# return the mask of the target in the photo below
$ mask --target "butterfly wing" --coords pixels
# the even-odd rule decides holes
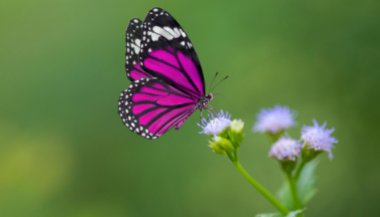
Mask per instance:
[[[140,64],[139,61],[139,56],[141,51],[142,25],[142,21],[136,18],[131,20],[130,19],[126,32],[126,51],[125,66],[127,77],[132,81],[137,80],[141,78],[150,76],[150,75],[142,69]]]
[[[198,57],[189,39],[183,29],[173,17],[167,12],[159,8],[154,8],[149,11],[142,26],[141,50],[139,56],[139,61],[144,71],[153,76],[161,79],[167,83],[190,94],[191,95],[198,98],[205,94],[205,89],[204,78]]]
[[[132,131],[148,139],[154,139],[160,136],[173,127],[179,128],[184,122],[194,111],[200,98],[205,95],[205,87],[203,73],[196,53],[187,35],[175,19],[167,12],[159,8],[153,8],[148,14],[143,23],[137,19],[132,19],[128,26],[126,34],[126,70],[128,78],[133,82],[128,89],[122,92],[119,101],[119,113],[125,125]]]
[[[157,78],[151,77],[137,79],[130,85],[128,89],[122,92],[119,99],[119,114],[126,126],[132,131],[148,139],[155,139],[157,138],[173,127],[177,128],[194,112],[197,101],[191,96]]]

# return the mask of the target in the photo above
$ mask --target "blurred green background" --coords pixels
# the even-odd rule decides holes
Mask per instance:
[[[33,1],[1,0],[0,8],[0,217],[77,217],[220,216],[253,216],[257,213],[274,211],[270,204],[254,191],[230,164],[226,158],[216,155],[209,150],[206,137],[198,134],[199,111],[193,115],[179,131],[171,131],[157,141],[149,141],[132,134],[121,122],[117,114],[117,102],[120,91],[129,85],[124,70],[124,32],[129,19],[136,17],[143,18],[150,7],[159,6],[169,11],[182,24],[197,49],[208,83],[216,71],[230,75],[229,79],[217,88],[213,107],[225,109],[246,122],[246,139],[240,150],[242,162],[255,177],[273,191],[280,187],[283,178],[276,163],[267,157],[269,144],[265,136],[252,133],[250,129],[260,108],[281,104],[296,109],[298,127],[290,132],[295,137],[299,137],[299,128],[304,124],[311,124],[311,120],[328,121],[328,127],[336,127],[334,135],[339,141],[334,152],[335,158],[330,161],[323,155],[318,172],[318,193],[307,210],[307,216],[378,216],[378,204],[380,200],[379,145],[380,75],[380,2],[376,0],[355,1],[351,0],[295,1],[258,0],[252,1],[143,1],[37,0]]]

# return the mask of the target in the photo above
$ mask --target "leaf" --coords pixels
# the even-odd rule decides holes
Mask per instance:
[[[316,194],[317,190],[315,186],[316,184],[316,178],[315,171],[318,164],[318,161],[314,160],[315,161],[311,161],[305,165],[301,173],[297,184],[298,194],[299,197],[303,205],[306,205],[312,198]],[[285,181],[282,185],[278,192],[278,196],[280,200],[284,205],[290,209],[293,209],[294,207],[293,201],[288,181]]]
[[[296,217],[296,215],[301,213],[305,210],[296,210],[291,212],[285,217]]]
[[[256,217],[284,217],[279,213],[263,213],[261,214],[257,214]]]
[[[278,213],[262,213],[264,214],[259,214],[255,216],[257,217],[284,217],[282,214]],[[296,210],[289,213],[289,214],[285,216],[286,217],[296,217],[296,215],[303,212],[303,210]]]
[[[315,174],[317,165],[318,165],[318,161],[314,160],[305,165],[300,175],[300,177],[297,184],[298,192],[299,197],[303,204],[307,204],[312,198],[316,194],[317,190],[315,184],[316,186],[316,181],[317,179]]]
[[[280,188],[277,194],[279,198],[279,199],[287,208],[291,208],[293,207],[293,203],[291,193],[289,186],[289,183],[286,181],[285,181]]]

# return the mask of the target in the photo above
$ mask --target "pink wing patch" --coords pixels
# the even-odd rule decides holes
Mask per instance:
[[[195,64],[192,59],[180,51],[175,51],[171,52],[168,50],[161,49],[157,50],[154,50],[147,55],[143,60],[143,65],[147,72],[153,76],[161,78],[169,83],[170,83],[185,90],[194,96],[200,97],[204,95],[204,86],[202,78]]]
[[[151,77],[148,73],[143,70],[139,64],[135,64],[131,69],[129,73],[129,77],[130,77],[132,81],[147,77]]]
[[[132,83],[128,89],[122,92],[119,101],[119,113],[125,125],[132,131],[148,139],[154,139],[160,136],[173,127],[177,128],[194,112],[197,100],[192,97],[185,94],[176,88],[162,82],[157,78],[142,78]]]

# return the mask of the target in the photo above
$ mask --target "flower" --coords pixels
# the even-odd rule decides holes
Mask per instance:
[[[269,156],[281,161],[286,160],[295,161],[298,156],[299,156],[301,152],[302,146],[299,142],[293,139],[286,137],[282,137],[274,143],[269,153]]]
[[[231,118],[230,114],[221,110],[217,115],[213,114],[209,115],[208,120],[204,118],[202,118],[201,123],[198,123],[198,126],[202,128],[202,131],[199,133],[216,136],[217,135],[229,126],[231,122]]]
[[[264,132],[274,134],[293,126],[295,124],[293,115],[294,115],[292,111],[287,107],[283,106],[275,106],[275,107],[267,109],[262,109],[258,114],[256,123],[253,128],[253,131],[258,132]]]
[[[333,144],[338,142],[335,138],[330,135],[334,131],[333,127],[332,129],[326,129],[326,122],[320,126],[316,120],[313,120],[313,122],[314,126],[305,126],[302,128],[301,137],[302,141],[303,139],[304,144],[308,149],[316,151],[324,151],[328,153],[330,159],[331,158],[333,157],[332,152]]]

